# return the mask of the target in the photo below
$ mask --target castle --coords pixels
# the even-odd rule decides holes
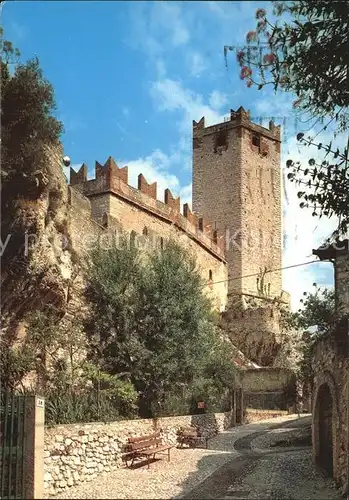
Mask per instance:
[[[279,310],[274,303],[289,303],[288,293],[282,291],[281,275],[282,241],[281,175],[280,168],[280,128],[271,121],[268,129],[251,122],[248,113],[241,107],[236,111],[231,111],[230,120],[205,128],[205,118],[193,123],[193,212],[186,203],[181,213],[180,198],[174,198],[169,188],[164,191],[164,203],[157,200],[157,183],[149,184],[141,173],[138,178],[138,190],[128,185],[128,167],[119,168],[110,156],[104,165],[96,162],[94,179],[87,180],[87,167],[84,163],[78,172],[70,171],[69,203],[72,228],[72,247],[82,252],[87,241],[107,239],[115,231],[127,232],[135,244],[142,248],[150,241],[161,247],[166,239],[172,239],[179,242],[195,255],[200,271],[217,310],[222,313],[223,325],[237,347],[253,361],[262,365],[271,365],[279,340]]]

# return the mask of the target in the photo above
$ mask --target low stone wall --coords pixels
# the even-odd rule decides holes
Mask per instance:
[[[232,426],[233,418],[232,413],[207,414],[161,418],[157,419],[144,419],[121,421],[106,423],[74,424],[57,426],[45,429],[45,477],[44,475],[46,497],[54,495],[63,490],[84,481],[92,481],[98,474],[121,466],[122,462],[121,457],[123,448],[129,437],[150,434],[156,430],[160,430],[164,442],[175,445],[177,441],[176,432],[182,426],[197,425],[200,429],[202,435],[210,437]]]
[[[245,415],[244,422],[246,424],[257,422],[263,420],[280,417],[283,416],[287,415],[290,413],[288,411],[278,410],[272,411],[274,410],[249,409],[247,408],[245,411]]]

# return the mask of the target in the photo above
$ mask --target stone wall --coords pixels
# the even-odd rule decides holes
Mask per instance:
[[[345,240],[337,245],[325,246],[313,251],[322,260],[330,260],[334,263],[335,281],[336,314],[338,322],[330,337],[320,340],[315,346],[312,353],[312,367],[314,375],[312,399],[313,433],[313,458],[315,463],[328,465],[338,485],[342,487],[343,493],[348,495],[349,467],[349,328],[348,324],[349,312],[349,241]],[[326,454],[330,455],[332,453],[331,465],[326,460]]]
[[[280,161],[280,128],[270,122],[268,129],[252,122],[247,112],[241,107],[236,111],[231,110],[230,119],[216,125],[206,127],[204,117],[198,122],[193,121],[193,208],[195,212],[210,220],[214,220],[219,231],[225,231],[226,251],[228,270],[228,305],[224,326],[235,345],[250,359],[259,365],[268,366],[272,365],[278,350],[278,337],[280,333],[280,325],[277,308],[272,304],[276,297],[287,304],[290,298],[282,289],[281,271],[262,274],[267,269],[281,269],[282,243],[281,176]],[[256,314],[251,313],[251,309],[256,309]]]
[[[321,438],[320,433],[322,428],[328,424],[323,420],[319,412],[321,401],[320,389],[326,387],[330,392],[332,401],[330,433],[332,433],[333,469],[333,475],[338,484],[343,487],[348,493],[348,474],[349,434],[348,430],[349,424],[349,359],[338,356],[337,345],[333,338],[329,338],[318,342],[313,352],[312,365],[314,372],[314,382],[312,408],[313,420],[313,458],[317,464],[321,459]]]
[[[258,292],[256,276],[239,279],[237,277],[258,273],[265,269],[281,269],[282,238],[281,215],[280,129],[271,122],[268,129],[250,121],[248,113],[241,107],[236,112],[231,111],[230,120],[213,126],[205,127],[205,118],[193,123],[193,210],[212,221],[216,221],[218,230],[226,232],[226,252],[229,270],[229,277],[235,277],[229,284],[229,292],[234,293],[242,292],[255,294]],[[263,292],[272,297],[281,295],[281,270],[265,276]],[[255,138],[259,144],[255,146]]]
[[[95,179],[87,180],[86,166],[82,166],[78,173],[71,170],[71,184],[70,191],[73,247],[80,253],[84,252],[87,246],[114,243],[116,235],[125,232],[136,246],[144,251],[162,247],[166,241],[172,240],[183,246],[192,257],[196,260],[203,279],[207,284],[205,291],[211,296],[215,308],[219,311],[225,310],[227,303],[227,269],[225,256],[224,233],[216,231],[212,223],[197,217],[190,210],[186,203],[183,207],[183,215],[180,211],[180,198],[173,198],[171,191],[166,189],[164,195],[165,203],[157,199],[156,183],[148,184],[144,176],[140,173],[138,190],[127,184],[127,167],[118,168],[113,159],[109,158],[104,166],[96,163]],[[82,224],[82,220],[86,220],[86,224]]]
[[[253,369],[249,369],[243,372],[242,373],[242,384],[244,392],[253,393],[257,393],[261,391],[269,391],[273,392],[284,389],[289,383],[293,381],[294,377],[293,373],[289,369],[265,367],[263,368]]]
[[[156,430],[160,430],[164,442],[174,445],[176,444],[176,432],[180,427],[193,425],[198,426],[203,436],[211,437],[231,426],[233,421],[233,413],[228,413],[207,414],[159,418],[160,419],[145,419],[121,421],[106,423],[74,424],[57,426],[45,429],[45,476],[44,476],[46,496],[54,495],[67,488],[85,481],[92,481],[97,475],[122,465],[122,450],[129,437],[151,434]]]
[[[349,240],[347,240],[343,242],[344,252],[338,252],[335,263],[335,272],[336,294],[336,302],[337,314],[339,318],[345,317],[349,317]]]
[[[264,420],[280,417],[288,415],[289,413],[288,411],[276,410],[254,409],[249,409],[247,408],[244,413],[244,418],[245,424],[248,424]]]
[[[295,388],[295,376],[289,369],[266,367],[264,368],[252,369],[244,370],[241,374],[241,380],[244,393],[244,405],[246,408],[278,410],[287,410],[294,402],[288,396],[288,389]]]

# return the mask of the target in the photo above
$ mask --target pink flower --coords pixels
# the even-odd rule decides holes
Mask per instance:
[[[252,73],[252,71],[249,67],[245,66],[243,66],[240,73],[240,79],[244,79],[250,77]]]
[[[257,39],[257,35],[255,31],[249,31],[246,36],[247,42],[256,41]]]
[[[269,54],[265,54],[263,58],[263,62],[267,64],[272,64],[275,60],[276,58],[274,54],[270,53]]]
[[[253,84],[253,83],[250,79],[249,81],[247,81],[246,85],[249,89]]]
[[[262,8],[258,8],[256,12],[256,19],[258,19],[262,18],[266,16],[266,10]]]
[[[241,49],[237,54],[237,58],[238,62],[242,62],[243,58],[244,58],[245,54]]]

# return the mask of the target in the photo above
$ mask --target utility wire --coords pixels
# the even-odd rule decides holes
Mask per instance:
[[[296,267],[307,265],[314,263],[318,263],[321,261],[317,260],[313,260],[313,261],[306,262],[292,265],[279,268],[275,269],[267,270],[266,269],[265,274],[268,273],[279,271]],[[260,276],[260,271],[259,273],[255,273],[247,275],[229,278],[224,280],[212,282],[207,282],[204,286],[222,283],[234,280],[252,277],[256,276]]]

